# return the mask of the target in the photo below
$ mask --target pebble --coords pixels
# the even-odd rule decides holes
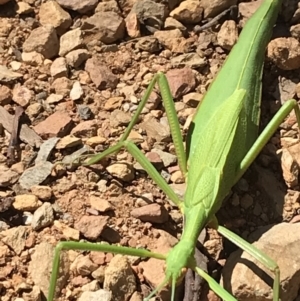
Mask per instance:
[[[34,195],[29,195],[29,194],[27,195],[17,195],[13,204],[13,207],[18,210],[23,211],[34,211],[42,205],[42,202],[38,200],[38,197]]]
[[[48,226],[52,224],[54,220],[54,212],[51,204],[47,202],[46,202],[44,203],[43,203],[41,207],[40,207],[34,212],[32,220],[32,226],[33,230],[37,231]]]
[[[164,223],[169,219],[168,213],[166,209],[162,206],[156,203],[155,203],[144,206],[136,208],[131,211],[131,216],[132,216],[144,222],[159,223],[159,224]]]
[[[75,229],[79,230],[85,237],[93,241],[99,238],[99,237],[106,226],[108,221],[108,216],[84,216],[76,223],[75,224]]]

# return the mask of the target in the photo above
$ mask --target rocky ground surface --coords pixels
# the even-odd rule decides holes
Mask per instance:
[[[54,248],[59,241],[79,241],[100,242],[167,252],[180,238],[183,223],[181,213],[166,197],[129,153],[122,151],[89,167],[70,165],[78,156],[102,151],[119,141],[150,81],[159,70],[165,73],[170,85],[183,135],[185,136],[197,106],[236,40],[243,24],[262,1],[251,2],[192,0],[182,1],[120,0],[100,1],[96,0],[18,1],[0,0],[0,292],[1,300],[36,301],[44,299],[48,292]],[[298,143],[296,118],[293,112],[283,123],[242,179],[236,185],[218,213],[219,223],[251,242],[259,239],[257,245],[279,263],[283,284],[282,301],[297,301],[300,280],[299,229],[300,196],[299,185],[300,144]],[[94,300],[139,301],[164,279],[164,262],[95,252],[68,250],[63,253],[60,278],[57,284],[57,300]],[[299,69],[300,65],[300,7],[297,0],[285,2],[271,42],[268,47],[263,81],[262,130],[287,98],[300,99]],[[201,257],[201,266],[241,300],[270,300],[273,274],[254,265],[251,257],[241,257],[235,246],[222,238],[216,231],[209,229],[201,234],[205,256]],[[178,195],[183,196],[185,188],[170,135],[170,131],[159,91],[151,92],[150,98],[130,136]],[[189,296],[190,289],[178,289],[177,300],[220,300],[203,282],[196,296]],[[157,298],[169,301],[170,291],[165,288]],[[187,277],[186,287],[191,287],[194,281]],[[66,165],[56,165],[62,161]]]

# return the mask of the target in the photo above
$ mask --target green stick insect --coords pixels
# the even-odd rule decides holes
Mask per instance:
[[[143,97],[131,122],[118,143],[99,154],[94,155],[85,165],[95,164],[103,158],[124,148],[139,162],[153,180],[180,209],[184,216],[184,230],[178,244],[166,255],[155,253],[145,250],[116,246],[76,242],[60,242],[56,247],[49,292],[48,301],[53,301],[56,282],[58,275],[60,251],[69,249],[101,251],[143,257],[152,257],[166,261],[165,280],[144,300],[148,300],[166,285],[170,284],[172,289],[171,300],[175,299],[175,286],[185,268],[190,268],[206,280],[213,291],[226,301],[237,301],[234,297],[224,289],[212,278],[197,266],[194,257],[195,246],[201,230],[208,224],[229,240],[248,253],[274,273],[273,294],[273,301],[279,301],[280,281],[280,274],[278,265],[273,260],[237,235],[218,224],[215,214],[221,206],[223,200],[257,156],[287,115],[294,109],[296,114],[298,124],[300,124],[300,114],[298,106],[295,100],[290,100],[286,102],[259,136],[258,132],[259,128],[263,65],[266,46],[271,36],[273,26],[276,21],[282,2],[281,0],[265,0],[246,24],[237,43],[233,48],[224,65],[211,85],[200,105],[194,117],[188,132],[185,152],[174,105],[166,78],[162,73],[157,74],[152,80]],[[156,83],[158,83],[169,122],[172,136],[178,158],[178,163],[187,183],[186,193],[183,202],[178,197],[134,143],[127,139]]]

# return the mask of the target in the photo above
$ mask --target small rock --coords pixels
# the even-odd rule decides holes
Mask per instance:
[[[232,6],[237,4],[237,0],[218,0],[214,2],[213,2],[209,0],[201,0],[201,5],[204,9],[204,18],[212,18],[216,16],[223,11],[231,7]]]
[[[170,129],[168,125],[164,125],[160,123],[154,118],[150,118],[140,124],[140,127],[147,132],[148,137],[152,139],[154,139],[158,142],[166,142],[170,141]]]
[[[0,65],[0,83],[9,83],[18,79],[22,78],[24,76],[20,73],[19,73],[9,70],[6,66]]]
[[[39,27],[37,28],[32,30],[29,36],[25,41],[23,44],[23,51],[28,52],[36,51],[37,52],[42,54],[45,58],[50,59],[56,56],[57,56],[59,48],[59,42],[54,27],[50,26],[45,26]]]
[[[98,0],[80,0],[82,1],[75,0],[77,1],[71,0],[57,0],[58,4],[65,8],[70,10],[77,11],[82,14],[86,13],[90,11],[95,8],[98,2]]]
[[[51,172],[53,165],[51,162],[41,162],[41,163],[31,168],[26,169],[21,176],[19,180],[20,185],[25,189],[30,189],[31,186],[37,185],[43,182],[51,173]]]
[[[171,61],[172,66],[177,67],[189,67],[194,69],[201,68],[205,67],[207,65],[207,61],[205,57],[203,57],[199,56],[199,54],[191,52],[192,53],[185,53],[183,54],[172,58]]]
[[[41,122],[34,127],[34,129],[36,133],[44,138],[53,137],[62,137],[67,134],[68,134],[73,124],[72,120],[69,116],[68,114],[61,112],[57,111]]]
[[[24,86],[16,85],[13,90],[13,101],[23,107],[25,107],[31,102],[29,101],[33,101],[34,97],[34,96],[33,92]]]
[[[88,137],[95,136],[97,132],[98,124],[95,120],[89,120],[91,121],[86,121],[79,123],[76,127],[72,129],[71,134],[72,135],[73,135],[80,138],[81,137]]]
[[[83,36],[83,34],[80,28],[77,28],[67,32],[60,37],[60,43],[59,54],[60,56],[64,56],[71,51],[80,48],[81,45],[82,47],[83,41],[82,34]]]
[[[80,117],[82,120],[86,120],[90,119],[93,115],[93,113],[89,106],[85,105],[79,105],[77,106],[78,110],[78,113]]]
[[[36,285],[34,285],[31,290],[31,291],[27,293],[28,292],[23,292],[22,297],[23,295],[24,300],[31,301],[40,301],[42,297],[41,295],[41,291],[40,288]]]
[[[37,196],[33,195],[27,195],[23,194],[25,195],[17,195],[13,204],[13,207],[18,210],[23,211],[34,211],[42,205],[42,203],[38,200]]]
[[[67,53],[65,57],[68,64],[69,65],[75,68],[77,68],[82,64],[89,58],[90,58],[90,54],[88,50],[84,49],[76,49],[78,50],[69,51],[71,52]]]
[[[168,10],[167,6],[163,5],[162,3],[158,3],[150,0],[141,0],[135,2],[130,13],[136,14],[140,24],[143,24],[148,30],[153,32],[154,31],[158,29],[162,29],[163,25],[164,22],[168,14]]]
[[[28,233],[28,228],[24,226],[21,226],[10,229],[1,232],[0,236],[3,243],[7,245],[18,255],[20,255],[23,250],[24,250]]]
[[[3,165],[1,166],[0,164],[0,187],[6,187],[11,185],[17,182],[19,177],[19,174],[16,172]]]
[[[172,95],[175,99],[176,99],[190,92],[195,88],[196,84],[196,80],[195,75],[191,69],[187,68],[182,68],[184,69],[177,69],[169,70],[166,74],[167,79],[169,84]]]
[[[294,70],[300,68],[300,42],[294,38],[290,37],[288,38],[278,38],[273,40],[268,44],[267,51],[267,55],[270,60],[278,67],[284,70]]]
[[[94,271],[98,268],[98,266],[92,262],[88,256],[79,255],[71,265],[71,269],[72,271],[76,271],[75,274],[78,275],[84,276],[88,276]]]
[[[260,6],[262,1],[256,1],[254,2],[243,2],[239,3],[238,8],[239,12],[243,19],[245,21],[250,18],[259,7]]]
[[[107,301],[111,301],[112,299],[112,293],[109,291],[105,291],[107,290],[100,289],[100,290],[93,292],[88,292],[86,291],[82,293],[78,299],[78,301],[89,301],[96,300]]]
[[[106,169],[111,175],[116,177],[126,182],[129,182],[133,180],[134,178],[134,173],[132,165],[131,165],[127,163],[116,163],[107,167]]]
[[[54,254],[54,248],[49,242],[43,242],[35,247],[34,251],[31,256],[31,260],[29,264],[28,272],[29,276],[33,281],[41,290],[46,297],[48,295],[49,283],[50,279],[49,275],[51,274]],[[60,292],[65,285],[69,277],[69,269],[70,263],[66,252],[62,252],[60,257],[60,261],[59,276],[56,285],[56,289],[57,297]]]
[[[62,57],[55,59],[52,64],[50,68],[50,73],[51,75],[54,79],[62,77],[68,77],[68,69],[66,61],[66,59]]]
[[[139,219],[144,222],[159,223],[159,224],[164,223],[169,220],[168,219],[168,213],[166,209],[162,206],[158,204],[154,203],[154,204],[147,205],[142,207],[136,208],[131,211],[131,215],[136,218]]]
[[[96,291],[100,289],[100,286],[97,280],[94,280],[89,283],[85,285],[81,286],[81,290],[84,291]]]
[[[70,135],[66,135],[68,136],[65,136],[59,140],[55,147],[57,149],[64,149],[74,147],[82,144],[82,140],[80,138]]]
[[[33,52],[22,52],[22,61],[27,64],[33,66],[39,66],[43,64],[44,60],[44,56],[41,54],[35,51],[31,51]]]
[[[136,44],[136,48],[142,50],[142,51],[146,51],[150,53],[155,53],[161,50],[162,47],[161,47],[157,38],[149,36],[145,37],[142,37],[138,40]]]
[[[70,240],[79,241],[80,237],[80,232],[77,230],[70,227],[63,223],[58,221],[54,221],[54,227],[61,231],[65,237],[66,238]]]
[[[54,214],[52,206],[50,203],[45,202],[43,205],[34,212],[32,222],[32,226],[33,230],[37,231],[48,226],[52,224],[54,220]]]
[[[21,1],[17,3],[16,11],[19,15],[28,14],[32,13],[34,11],[33,7],[31,7],[28,3],[24,2],[21,2]]]
[[[47,186],[37,185],[31,187],[31,192],[40,199],[44,201],[50,200],[52,196],[52,191],[51,187]]]
[[[112,11],[120,15],[121,15],[121,12],[117,2],[113,0],[108,0],[110,1],[102,2],[98,3],[97,8],[96,6],[95,12],[103,12]]]
[[[282,151],[281,158],[280,156],[281,161],[281,165],[283,173],[283,177],[288,187],[294,187],[298,185],[299,170],[299,166],[297,161],[294,157],[292,152],[291,151],[290,153],[290,148],[283,148]],[[293,150],[292,146],[291,150]]]
[[[65,77],[61,77],[56,79],[55,79],[52,84],[51,87],[55,92],[56,94],[60,94],[64,96],[68,96],[70,92],[72,85],[72,81]]]
[[[111,98],[110,98],[105,102],[104,109],[108,111],[112,111],[116,109],[119,109],[121,106],[124,100],[124,97],[113,97]]]
[[[235,21],[231,20],[226,20],[222,25],[220,31],[219,31],[217,36],[218,44],[223,48],[227,50],[231,50],[233,46],[234,46],[238,39],[238,29],[236,24]]]
[[[181,2],[179,6],[173,10],[170,14],[170,16],[177,20],[186,24],[194,24],[199,23],[202,19],[203,10],[202,3],[199,1],[189,0],[191,1],[185,1]]]
[[[50,156],[59,138],[55,137],[52,137],[45,141],[40,147],[40,149],[35,160],[35,164],[37,165],[40,163],[46,162]]]
[[[47,98],[46,100],[47,104],[55,104],[63,100],[64,98],[64,96],[63,95],[55,94],[51,93]]]
[[[96,38],[102,42],[106,44],[110,44],[116,42],[116,41],[124,38],[125,32],[125,22],[123,18],[117,13],[110,11],[104,12],[99,12],[84,20],[82,26],[82,30],[86,30],[86,33],[95,33],[88,37],[89,39]]]
[[[170,179],[173,183],[178,184],[183,183],[185,182],[185,178],[183,176],[181,171],[179,170],[175,171],[173,174],[172,172],[171,179]]]
[[[29,105],[26,110],[26,114],[31,118],[33,118],[37,116],[42,110],[43,108],[41,104],[39,103],[34,103],[30,105]]]
[[[111,126],[115,128],[122,125],[126,125],[125,126],[129,124],[132,118],[131,114],[128,113],[121,110],[116,109],[111,113],[110,118],[110,122]]]
[[[168,17],[165,21],[164,29],[165,28],[167,30],[178,29],[183,32],[186,32],[187,28],[181,23],[174,18],[170,17]]]
[[[12,99],[12,95],[11,90],[7,87],[3,85],[4,86],[0,86],[0,105],[3,106],[4,106],[10,103]]]
[[[127,257],[121,255],[117,255],[113,257],[105,271],[105,277],[103,287],[105,289],[112,292],[112,299],[116,301],[121,301],[128,300],[133,293],[136,289],[136,280]]]
[[[98,145],[102,145],[102,144],[106,143],[107,139],[105,137],[95,136],[90,138],[86,141],[86,143],[87,145],[93,147],[97,146]]]
[[[79,81],[75,81],[72,88],[70,92],[70,98],[75,101],[76,100],[78,100],[83,96],[84,92]]]
[[[90,196],[89,199],[91,207],[99,211],[100,212],[105,212],[113,209],[112,205],[106,200],[102,198],[94,196]]]
[[[153,149],[153,152],[157,153],[160,157],[163,162],[164,166],[165,167],[169,167],[171,165],[176,163],[177,162],[177,158],[176,155],[170,154],[172,153],[165,152],[159,149],[155,149],[157,148]]]
[[[85,66],[85,70],[89,73],[91,79],[98,89],[103,90],[108,88],[112,88],[112,89],[116,88],[118,81],[118,77],[112,73],[110,69],[106,66],[98,59],[95,57],[91,57],[93,58],[88,59]]]
[[[140,24],[137,15],[134,13],[129,13],[125,19],[125,22],[128,35],[132,38],[137,38],[141,36],[140,28]]]
[[[280,269],[280,280],[281,288],[280,296],[282,300],[289,301],[293,301],[296,297],[300,288],[299,281],[300,258],[299,257],[299,238],[300,224],[281,223],[272,227],[268,226],[257,231],[257,235],[253,235],[254,238],[260,238],[253,244],[262,252],[269,255],[278,265]],[[225,289],[233,293],[238,300],[243,300],[254,301],[259,299],[263,301],[272,300],[273,291],[270,285],[274,282],[269,280],[274,278],[274,274],[255,260],[247,253],[239,250],[232,253],[227,260],[222,272],[223,282]],[[251,263],[251,269],[246,263]]]
[[[62,9],[56,1],[48,1],[43,3],[42,3],[39,10],[39,20],[40,22],[43,26],[48,25],[52,25],[56,30],[59,35],[61,35],[70,27],[72,23],[72,19],[69,13]]]
[[[109,218],[108,216],[83,216],[75,225],[75,229],[79,230],[85,237],[91,240],[95,240],[98,239],[101,234],[103,230],[106,226]]]

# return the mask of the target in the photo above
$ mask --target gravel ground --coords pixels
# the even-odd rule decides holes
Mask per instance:
[[[72,161],[82,155],[101,152],[116,143],[124,132],[151,80],[158,71],[164,72],[169,82],[184,139],[196,108],[236,40],[245,22],[262,1],[251,2],[194,0],[190,1],[113,0],[100,2],[96,0],[18,1],[0,0],[0,299],[4,301],[17,300],[33,301],[44,300],[48,292],[54,249],[59,241],[74,241],[103,242],[136,248],[145,248],[164,253],[176,244],[182,233],[182,216],[178,209],[153,182],[129,153],[123,150],[90,166],[71,166]],[[285,283],[285,301],[298,301],[300,259],[297,251],[300,198],[299,183],[300,145],[297,138],[298,130],[294,113],[291,113],[225,201],[217,216],[220,223],[251,242],[264,237],[259,247],[278,260]],[[60,278],[57,284],[57,300],[96,300],[139,301],[164,279],[164,262],[152,259],[148,260],[105,253],[68,250],[63,253]],[[300,65],[300,8],[297,0],[285,3],[267,50],[263,81],[262,130],[286,100],[300,97],[299,71]],[[179,168],[159,90],[155,88],[130,137],[179,196],[183,197],[185,189],[184,179]],[[205,248],[199,246],[199,264],[219,282],[224,265],[223,281],[227,289],[234,291],[239,300],[259,300],[251,295],[259,287],[263,292],[260,300],[270,300],[270,286],[264,287],[251,275],[236,269],[234,259],[236,247],[220,236],[215,230],[207,229],[198,238]],[[190,297],[183,285],[178,286],[177,300],[221,300],[200,280],[197,294]],[[166,287],[156,300],[170,300],[170,290]],[[189,289],[195,281],[189,275],[184,286]],[[242,274],[248,275],[249,283],[241,278]],[[274,224],[276,231],[268,231]]]

